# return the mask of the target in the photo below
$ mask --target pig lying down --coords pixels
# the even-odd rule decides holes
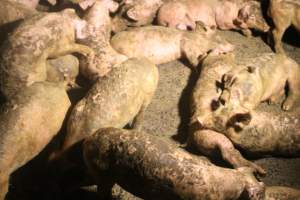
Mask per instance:
[[[4,43],[2,51],[0,67],[0,72],[1,90],[6,97],[11,96],[19,90],[32,84],[35,82],[45,81],[47,77],[46,68],[46,60],[75,52],[80,53],[92,59],[94,55],[93,50],[86,46],[75,43],[75,31],[78,36],[82,36],[81,32],[84,24],[84,22],[77,17],[74,10],[70,9],[67,9],[59,13],[41,13],[30,18],[18,26]]]
[[[116,182],[128,191],[144,199],[157,199],[176,200],[182,199],[201,200],[199,199],[214,200],[237,199],[243,195],[248,199],[258,200],[263,199],[264,193],[264,188],[263,183],[257,181],[249,168],[228,169],[215,166],[206,159],[191,155],[150,134],[136,131],[131,131],[113,128],[105,128],[99,130],[84,141],[83,148],[85,162],[96,184],[98,184],[99,195],[108,200],[111,193],[111,188]]]
[[[297,0],[270,0],[270,5],[268,10],[268,14],[272,19],[275,27],[274,27],[273,31],[272,31],[275,44],[275,51],[279,53],[284,53],[284,51],[281,44],[281,40],[285,31],[288,27],[292,25],[299,31],[300,31],[300,2]]]
[[[159,24],[164,26],[171,27],[183,30],[195,29],[197,20],[201,22],[209,29],[214,29],[218,28],[222,30],[231,30],[229,29],[241,30],[246,36],[251,36],[250,28],[264,32],[266,32],[270,29],[264,18],[262,12],[260,2],[254,1],[246,1],[242,3],[236,1],[220,0],[175,0],[166,3],[161,6],[158,12],[157,20]]]
[[[72,111],[67,126],[67,134],[62,147],[62,151],[66,150],[72,145],[81,140],[85,137],[91,134],[100,128],[107,127],[113,127],[122,128],[132,120],[134,119],[133,127],[137,129],[141,129],[141,121],[143,117],[143,113],[150,102],[158,84],[158,72],[157,67],[145,58],[132,58],[122,63],[111,71],[108,75],[98,79],[83,99],[79,101]]]
[[[35,83],[28,87],[24,88],[16,95],[10,98],[10,100],[1,108],[0,119],[0,200],[3,200],[8,190],[9,178],[11,173],[25,164],[39,153],[59,131],[61,127],[70,104],[69,99],[62,84],[57,84],[45,82],[43,83]]]
[[[289,85],[288,97],[284,100],[283,109],[290,108],[298,98],[299,86],[299,69],[297,63],[284,55],[264,54],[246,65],[257,66],[257,72],[251,71],[243,66],[237,66],[225,59],[220,60],[220,57],[210,57],[204,60],[203,73],[200,77],[193,93],[192,104],[193,115],[191,119],[191,132],[189,140],[198,150],[207,155],[214,153],[215,149],[219,149],[223,159],[230,163],[234,167],[248,166],[253,168],[261,174],[265,173],[263,169],[256,165],[244,159],[234,146],[238,146],[247,152],[254,153],[281,155],[297,155],[300,149],[299,128],[298,115],[298,109],[291,113],[283,113],[279,111],[273,111],[265,112],[256,108],[262,100],[266,100],[270,98],[274,100],[284,93],[284,87],[287,81]],[[231,82],[223,87],[223,93],[215,84],[217,81],[221,87],[222,78]],[[219,61],[224,71],[219,70],[218,65]],[[209,85],[204,88],[199,86],[200,83]]]
[[[125,31],[120,32],[113,36],[111,40],[111,45],[116,51],[129,57],[145,57],[147,58],[156,64],[161,64],[184,57],[194,66],[198,65],[201,58],[209,51],[213,51],[221,53],[231,51],[233,50],[233,45],[230,44],[216,35],[212,35],[204,32],[200,24],[198,24],[195,31],[190,32],[159,26],[150,26],[135,28]]]

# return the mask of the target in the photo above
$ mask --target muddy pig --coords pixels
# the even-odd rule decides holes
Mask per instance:
[[[146,57],[156,64],[160,64],[184,57],[194,66],[197,66],[201,57],[205,55],[207,52],[212,50],[222,52],[232,51],[233,46],[218,36],[209,34],[202,31],[202,25],[198,23],[196,31],[188,32],[171,28],[159,26],[149,26],[129,29],[130,30],[117,33],[116,35],[112,37],[111,42],[112,47],[120,53],[130,57]]]
[[[150,102],[158,84],[158,72],[157,67],[148,60],[144,58],[132,58],[122,63],[111,71],[108,75],[98,79],[83,99],[79,101],[72,111],[67,124],[67,134],[62,147],[62,152],[75,143],[81,140],[85,137],[91,134],[100,128],[107,127],[115,127],[122,128],[134,118],[133,127],[137,129],[141,129],[141,121],[146,108]]]
[[[250,29],[254,29],[265,32],[269,30],[269,27],[263,16],[261,8],[260,2],[252,1],[248,1],[241,3],[235,1],[221,0],[178,0],[174,1],[171,1],[161,6],[158,12],[157,20],[160,25],[177,28],[182,30],[195,29],[196,23],[198,20],[205,24],[205,26],[211,29],[218,28],[222,30],[227,30],[231,29],[240,30],[247,36],[251,35]]]
[[[230,127],[242,128],[243,126],[248,124],[251,119],[251,111],[255,109],[260,103],[260,102],[268,100],[270,103],[275,102],[284,94],[286,84],[288,84],[288,94],[282,105],[282,109],[286,111],[291,109],[293,105],[299,96],[300,88],[300,73],[298,63],[285,55],[277,55],[272,53],[266,53],[255,59],[255,61],[243,69],[238,72],[228,72],[223,77],[224,88],[220,97],[221,106],[215,111],[216,120],[215,127],[216,128],[222,131],[227,128]]]
[[[34,10],[27,7],[20,3],[11,1],[9,0],[2,0],[0,4],[0,26],[9,23],[29,17],[37,13],[38,12]]]
[[[102,76],[109,72],[113,67],[127,59],[127,57],[116,52],[111,46],[109,42],[111,35],[111,20],[109,15],[109,11],[116,9],[118,5],[111,0],[96,1],[93,6],[88,10],[84,17],[87,22],[87,27],[85,31],[86,36],[85,39],[79,41],[80,43],[88,46],[95,51],[95,55],[93,63],[95,64],[95,68],[91,70],[91,66],[86,68],[90,70],[82,70],[81,73],[86,77],[91,80],[95,80],[97,77]],[[83,58],[81,60],[81,65],[88,65]]]
[[[1,90],[6,97],[11,96],[19,90],[32,84],[32,83],[46,80],[46,60],[75,52],[80,53],[88,57],[92,60],[94,56],[93,50],[86,46],[75,43],[75,33],[76,31],[76,36],[81,37],[82,35],[81,31],[85,25],[85,21],[79,19],[73,9],[67,9],[59,13],[40,13],[23,22],[18,26],[4,43],[3,46],[3,52],[1,56],[0,71],[0,82]]]
[[[273,186],[271,187],[266,187],[265,198],[263,199],[268,200],[296,200],[300,199],[300,191],[295,189],[286,187]]]
[[[47,81],[52,82],[61,82],[66,86],[75,86],[75,80],[76,78],[79,74],[79,63],[78,58],[72,55],[67,55],[65,56],[59,57],[55,59],[51,59],[47,60]]]
[[[293,25],[299,32],[300,30],[300,2],[297,0],[270,0],[270,6],[269,4],[268,14],[272,19],[275,27],[274,27],[273,31],[272,31],[275,44],[275,51],[279,53],[284,53],[281,43],[282,38],[285,31],[290,25]]]
[[[251,170],[247,168],[233,169],[228,169],[215,166],[205,158],[194,156],[182,150],[155,136],[142,132],[113,128],[103,128],[85,140],[83,146],[83,153],[85,162],[93,178],[98,186],[99,194],[108,199],[111,193],[111,188],[113,184],[117,183],[126,190],[144,199],[159,199],[176,200],[182,199],[201,200],[199,199],[213,200],[238,199],[242,193],[246,194],[250,199],[263,199],[264,187],[262,183],[257,181],[254,177]]]
[[[70,102],[63,86],[54,83],[44,82],[42,83],[35,83],[28,87],[24,88],[16,95],[10,98],[8,102],[1,107],[0,120],[0,191],[0,199],[3,200],[8,190],[9,181],[9,177],[11,173],[26,163],[38,154],[50,141],[58,132],[60,129],[70,104]]]
[[[150,25],[156,16],[157,11],[162,4],[163,4],[163,0],[122,0],[120,4],[120,8],[118,13],[117,14],[112,20],[114,25],[113,26],[113,32],[118,32],[126,29],[127,26],[134,26],[134,27],[146,25]]]
[[[265,171],[257,165],[245,159],[235,147],[231,141],[222,133],[210,129],[213,125],[214,117],[213,113],[219,107],[219,97],[221,93],[221,83],[223,75],[230,71],[237,70],[241,67],[237,65],[236,66],[234,53],[230,53],[222,55],[218,55],[211,53],[203,60],[201,67],[201,72],[192,93],[191,102],[191,112],[192,114],[190,122],[190,127],[188,141],[188,146],[193,146],[203,154],[205,155],[212,156],[216,151],[214,150],[218,149],[223,159],[229,163],[235,168],[246,166],[250,167],[261,174],[265,174]]]

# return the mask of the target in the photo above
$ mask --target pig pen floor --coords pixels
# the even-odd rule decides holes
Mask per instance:
[[[191,69],[178,60],[159,66],[160,78],[159,84],[154,99],[148,108],[145,116],[143,129],[147,132],[160,137],[178,146],[178,148],[183,148],[188,131],[187,125],[189,121],[189,99],[194,84],[196,80],[196,76]],[[278,185],[294,187],[300,189],[300,158],[291,158],[268,157],[254,160],[265,168],[268,172],[267,176],[261,179],[268,185]],[[220,32],[227,40],[236,45],[236,53],[238,60],[244,57],[255,56],[265,52],[271,52],[271,48],[264,42],[260,36],[249,38],[245,37],[239,33],[235,32]],[[300,64],[300,44],[292,45],[297,42],[295,32],[292,31],[287,35],[284,47],[288,55],[294,59]],[[93,193],[83,190],[70,194],[66,199],[81,199],[90,200],[97,199]],[[139,199],[117,188],[115,192],[116,199],[128,200]]]

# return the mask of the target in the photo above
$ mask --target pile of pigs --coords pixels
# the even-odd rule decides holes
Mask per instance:
[[[273,24],[267,23],[260,1],[250,0],[56,0],[1,0],[0,5],[0,88],[3,99],[0,112],[0,200],[9,199],[11,174],[37,156],[56,136],[61,135],[60,140],[47,159],[47,165],[55,166],[57,170],[79,168],[84,177],[77,187],[97,185],[98,199],[112,199],[112,185],[117,184],[129,192],[144,199],[163,199],[216,200],[231,199],[271,200],[300,199],[300,191],[287,187],[267,186],[257,178],[266,174],[265,169],[247,159],[240,153],[239,149],[255,154],[270,155],[299,156],[300,148],[300,108],[295,105],[300,93],[300,69],[297,62],[286,56],[281,44],[282,35],[291,24],[300,30],[300,0],[272,0],[268,2],[267,14]],[[141,131],[143,116],[157,88],[159,75],[157,66],[177,59],[185,59],[199,76],[191,96],[190,107],[191,113],[187,146],[192,147],[208,158],[196,155],[171,144],[154,135]],[[238,31],[250,38],[253,30],[266,34],[274,41],[274,53],[265,53],[245,65],[238,64],[233,45],[220,36],[216,29]],[[267,112],[256,108],[262,102],[276,103],[283,100],[280,112]],[[67,92],[77,88],[87,88],[85,96],[71,103]],[[217,154],[233,168],[218,166],[207,159]],[[67,129],[61,132],[64,123]]]

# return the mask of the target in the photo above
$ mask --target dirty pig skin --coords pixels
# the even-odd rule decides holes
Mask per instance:
[[[3,200],[8,190],[9,180],[10,174],[28,162],[40,152],[60,130],[66,114],[70,106],[70,101],[63,85],[46,82],[41,83],[35,83],[28,87],[24,88],[16,95],[10,98],[8,102],[1,107],[0,118],[0,200]]]
[[[300,91],[300,70],[296,61],[284,55],[271,53],[265,53],[255,59],[254,63],[250,63],[238,72],[227,72],[223,77],[224,88],[219,99],[221,103],[219,108],[213,113],[216,117],[216,126],[222,128],[247,125],[251,119],[251,111],[255,109],[262,101],[269,101],[270,103],[277,102],[285,93],[285,86],[288,85],[288,89],[287,96],[282,104],[282,108],[285,112],[291,109],[299,97]]]
[[[118,8],[118,4],[111,0],[96,1],[91,8],[84,15],[83,19],[87,21],[87,26],[85,32],[86,37],[78,43],[88,46],[95,51],[94,64],[95,68],[89,67],[85,68],[88,70],[81,70],[81,73],[88,79],[93,81],[100,76],[104,76],[106,74],[114,67],[126,60],[127,58],[126,56],[119,53],[112,48],[109,41],[111,36],[111,25],[110,12],[114,12]],[[85,59],[80,59],[81,65],[89,65],[89,63],[85,62]]]
[[[53,58],[75,52],[81,53],[91,59],[95,56],[93,50],[86,46],[75,43],[75,32],[78,37],[82,36],[81,32],[85,24],[85,22],[77,17],[73,9],[65,9],[64,11],[57,13],[40,13],[23,22],[18,26],[4,43],[2,50],[0,69],[0,82],[1,90],[6,97],[8,98],[21,89],[37,82],[46,80],[46,60],[49,58]]]
[[[134,119],[133,128],[140,129],[144,111],[150,102],[158,84],[158,70],[156,66],[148,60],[144,58],[132,58],[120,64],[115,68],[106,76],[102,77],[97,80],[84,98],[80,101],[77,104],[72,111],[67,124],[67,132],[61,151],[67,150],[70,146],[96,131],[100,128],[111,126],[121,128]]]
[[[156,64],[161,64],[184,57],[194,66],[197,66],[201,57],[205,55],[209,51],[213,50],[216,51],[225,52],[233,50],[233,46],[223,39],[216,35],[209,34],[203,31],[201,24],[197,24],[196,30],[189,32],[161,26],[148,26],[135,28],[125,31],[120,32],[113,36],[110,42],[113,48],[120,53],[130,57],[145,57],[147,58]]]
[[[144,199],[155,199],[178,200],[182,199],[199,200],[205,199],[212,200],[238,199],[243,192],[250,199],[256,200],[263,199],[264,187],[262,183],[257,181],[254,177],[251,170],[247,168],[233,169],[222,168],[214,165],[205,158],[194,156],[174,146],[159,138],[148,133],[114,128],[104,128],[98,130],[96,133],[86,139],[83,144],[83,153],[85,162],[96,184],[98,184],[99,195],[106,199],[110,196],[113,184],[117,183],[126,190]]]
[[[229,163],[235,168],[247,166],[252,168],[260,173],[265,174],[265,171],[259,166],[245,159],[241,154],[234,146],[230,139],[226,137],[223,133],[214,131],[212,127],[214,126],[214,111],[219,107],[219,97],[221,93],[221,83],[223,75],[230,71],[237,70],[242,66],[238,66],[235,62],[235,57],[234,53],[229,53],[221,55],[210,53],[203,61],[201,65],[201,72],[192,93],[190,102],[191,112],[192,113],[190,121],[188,143],[189,146],[193,146],[204,155],[211,156],[215,153],[215,149],[218,148],[223,159]],[[201,123],[198,123],[200,119]]]
[[[281,41],[284,33],[287,28],[292,25],[300,32],[300,1],[298,0],[270,0],[270,3],[268,11],[268,15],[272,18],[274,25],[274,29],[272,30],[275,47],[274,47],[276,52],[279,53],[284,53],[284,51],[282,47]]]

